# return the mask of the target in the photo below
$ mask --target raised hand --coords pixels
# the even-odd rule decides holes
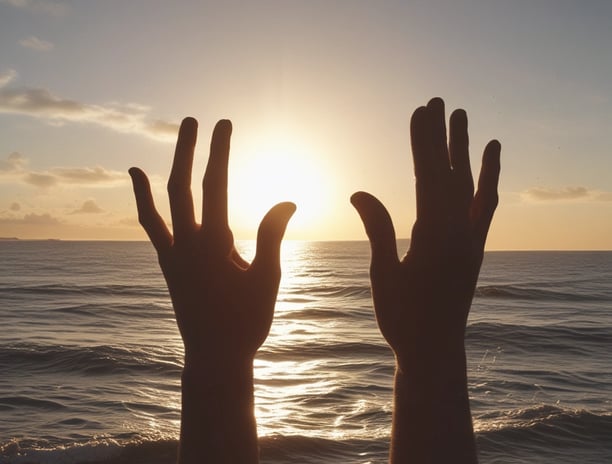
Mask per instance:
[[[159,263],[166,280],[185,348],[185,365],[183,373],[183,399],[180,463],[203,462],[229,462],[252,463],[258,461],[256,428],[253,413],[253,389],[252,364],[256,352],[266,338],[271,325],[280,278],[280,245],[287,224],[296,207],[291,203],[279,203],[266,214],[259,227],[255,258],[250,265],[241,258],[235,249],[233,236],[228,224],[227,205],[228,161],[232,127],[230,121],[224,120],[218,122],[213,132],[208,163],[203,182],[203,207],[201,224],[196,223],[191,188],[191,173],[197,134],[197,121],[187,117],[181,124],[168,188],[173,230],[172,235],[155,208],[148,179],[139,168],[130,169],[140,222],[158,253]]]
[[[391,453],[392,462],[476,462],[468,400],[464,340],[465,328],[482,260],[485,241],[498,200],[497,189],[500,167],[500,143],[493,140],[485,148],[477,191],[475,195],[469,160],[466,112],[457,109],[450,117],[448,144],[447,139],[443,100],[434,97],[427,106],[416,109],[411,119],[411,137],[416,179],[417,215],[408,252],[402,260],[398,259],[394,228],[388,212],[376,198],[364,192],[354,194],[351,200],[361,217],[372,247],[371,280],[375,311],[380,330],[396,355],[395,403]]]

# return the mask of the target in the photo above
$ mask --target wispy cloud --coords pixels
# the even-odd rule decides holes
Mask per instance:
[[[123,181],[127,179],[126,174],[122,172],[115,171],[111,171],[99,166],[94,167],[68,168],[54,168],[49,172],[53,175],[62,183],[86,185],[105,183],[117,183],[117,181]]]
[[[14,151],[4,160],[0,160],[0,179],[4,178],[6,180],[30,185],[41,188],[47,188],[59,185],[100,186],[114,186],[127,181],[127,174],[123,172],[108,170],[100,166],[90,167],[56,167],[43,171],[35,171],[27,168],[28,164],[27,158],[20,153]]]
[[[522,197],[526,200],[530,201],[549,202],[572,201],[612,201],[612,192],[607,192],[595,190],[582,186],[571,186],[567,187],[554,189],[542,187],[533,187],[522,192]]]
[[[27,164],[27,160],[21,153],[17,152],[12,152],[7,156],[6,160],[0,160],[0,173],[11,173],[23,170]]]
[[[17,77],[17,73],[14,69],[9,69],[9,70],[2,73],[0,73],[0,88],[4,87],[13,80]]]
[[[133,227],[140,228],[141,227],[138,221],[135,217],[130,217],[128,218],[123,218],[118,221],[117,220],[117,225],[122,226]]]
[[[34,36],[31,36],[26,38],[19,41],[19,44],[25,48],[41,52],[51,51],[54,47],[54,44],[50,42],[46,41]]]
[[[34,12],[46,14],[53,16],[65,16],[69,11],[69,6],[65,3],[46,0],[0,0],[0,2],[17,8]]]
[[[150,108],[139,104],[128,104],[112,103],[103,105],[84,103],[54,95],[48,89],[27,87],[13,87],[8,85],[18,76],[14,70],[10,70],[0,75],[0,113],[19,114],[43,119],[53,124],[61,124],[69,122],[89,123],[97,125],[123,133],[142,135],[156,140],[171,141],[175,139],[178,128],[177,124],[157,119],[150,119]]]
[[[72,215],[77,214],[98,214],[104,212],[104,210],[98,206],[96,202],[90,199],[85,201],[79,208],[71,212]]]
[[[38,226],[49,225],[57,225],[61,223],[61,221],[55,217],[47,213],[42,214],[30,213],[22,217],[16,217],[12,216],[4,217],[0,217],[0,224],[5,225],[5,224],[18,225],[34,225]]]

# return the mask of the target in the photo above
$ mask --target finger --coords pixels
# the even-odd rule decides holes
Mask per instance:
[[[165,223],[162,218],[158,213],[155,207],[148,178],[144,172],[137,168],[132,168],[128,171],[132,180],[133,187],[137,205],[139,223],[141,224],[158,253],[170,247],[172,243],[172,237]]]
[[[434,172],[432,167],[430,154],[432,149],[431,144],[431,125],[429,121],[430,117],[426,107],[419,107],[414,112],[411,118],[410,124],[411,144],[416,182],[417,219],[424,218],[428,212],[432,211],[432,202]]]
[[[370,242],[372,257],[372,271],[375,272],[387,270],[398,264],[397,247],[395,233],[392,221],[388,212],[382,203],[375,197],[365,192],[357,192],[352,195],[350,200],[360,216],[363,223]]]
[[[452,168],[452,174],[454,186],[456,190],[455,195],[455,200],[461,209],[461,213],[467,213],[473,198],[474,192],[474,187],[470,164],[469,153],[469,147],[468,124],[467,116],[464,110],[458,109],[451,114],[449,126],[449,152]]]
[[[195,226],[193,199],[191,189],[191,183],[192,167],[197,134],[197,121],[192,118],[185,118],[182,122],[179,131],[173,164],[167,186],[168,190],[174,236],[175,241],[179,241],[193,230]]]
[[[498,185],[500,170],[500,162],[501,144],[496,140],[492,140],[487,145],[484,151],[481,170],[478,183],[478,189],[474,201],[472,216],[474,223],[476,235],[479,244],[483,247],[496,208],[498,203]]]
[[[432,125],[431,133],[433,150],[430,156],[432,165],[438,175],[447,175],[450,171],[450,165],[446,129],[444,101],[440,98],[436,97],[431,99],[427,104],[427,108],[431,116],[430,118]]]
[[[278,204],[271,208],[261,221],[257,236],[256,252],[250,269],[254,272],[263,275],[276,275],[280,277],[280,246],[289,220],[296,210],[295,204],[288,202]]]
[[[411,118],[410,124],[411,142],[412,154],[413,152],[414,169],[416,178],[424,180],[432,178],[433,172],[430,154],[432,149],[431,143],[432,137],[431,131],[430,116],[426,107],[419,107],[414,112]]]
[[[411,141],[416,181],[417,219],[421,224],[429,226],[440,222],[441,218],[447,218],[445,209],[447,181],[441,172],[440,163],[436,162],[436,155],[433,140],[434,126],[432,113],[427,107],[419,107],[413,114],[410,127],[411,135]]]
[[[222,230],[229,229],[228,223],[227,206],[228,167],[230,144],[230,139],[232,131],[232,126],[230,120],[220,120],[216,125],[212,135],[209,158],[203,181],[203,200],[202,223],[203,228]]]

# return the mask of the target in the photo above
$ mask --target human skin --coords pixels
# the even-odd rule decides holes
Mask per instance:
[[[182,377],[181,432],[178,463],[185,464],[209,462],[250,464],[259,462],[256,425],[253,407],[253,362],[255,354],[269,333],[281,275],[280,262],[280,244],[288,222],[296,207],[291,203],[278,203],[265,215],[259,227],[255,257],[250,264],[241,258],[235,248],[233,236],[228,223],[227,204],[228,163],[232,126],[229,120],[220,120],[213,131],[208,162],[203,182],[203,207],[201,223],[196,223],[191,186],[192,167],[198,127],[195,118],[185,118],[181,125],[168,187],[173,232],[171,233],[155,207],[149,182],[144,172],[137,168],[130,169],[140,222],[157,251],[159,263],[168,287],[185,350],[185,361]]]
[[[368,193],[358,191],[350,198],[363,222],[371,244],[372,255],[370,273],[374,306],[379,328],[395,354],[396,366],[394,390],[394,405],[390,457],[391,463],[476,463],[477,457],[467,387],[466,360],[464,342],[467,320],[484,252],[485,241],[498,201],[497,187],[500,169],[500,143],[493,139],[485,147],[477,190],[475,194],[469,159],[467,123],[467,116],[464,110],[455,110],[450,117],[448,142],[445,123],[444,102],[439,98],[433,98],[426,106],[418,108],[411,117],[410,132],[416,182],[417,218],[413,228],[409,250],[402,260],[398,259],[395,232],[390,215],[380,201]]]

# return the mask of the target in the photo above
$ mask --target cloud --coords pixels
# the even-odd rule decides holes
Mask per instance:
[[[137,227],[137,228],[141,227],[137,219],[133,217],[128,217],[130,218],[123,218],[118,221],[117,224],[123,226],[133,227]]]
[[[19,171],[23,169],[27,163],[27,159],[19,152],[13,152],[9,154],[6,160],[0,160],[0,173],[5,172],[12,172]]]
[[[13,211],[20,211],[21,209],[21,205],[19,203],[15,202],[13,202],[10,206],[10,210]]]
[[[612,201],[612,192],[606,192],[589,189],[583,186],[571,186],[558,189],[539,187],[533,187],[522,192],[522,197],[527,200],[544,202],[559,201]]]
[[[148,131],[152,134],[156,134],[164,138],[171,137],[172,141],[176,138],[178,129],[178,125],[174,123],[170,123],[166,121],[160,120],[154,120],[146,124],[147,131]]]
[[[106,169],[99,166],[91,168],[87,167],[83,168],[53,168],[51,172],[60,182],[74,184],[86,184],[115,183],[120,180],[122,181],[126,179],[127,175],[122,172],[106,170]]]
[[[38,187],[45,188],[50,187],[57,184],[57,178],[50,174],[32,172],[28,172],[23,177],[23,181],[28,184]]]
[[[7,4],[17,8],[34,12],[46,14],[53,16],[63,16],[67,14],[69,10],[68,4],[46,0],[0,0],[0,3]]]
[[[99,214],[105,211],[99,207],[94,200],[86,200],[81,206],[81,207],[68,214]]]
[[[5,86],[12,81],[17,77],[17,73],[14,69],[9,69],[9,70],[2,73],[0,73],[0,88],[4,87]]]
[[[6,160],[0,160],[0,179],[3,178],[16,182],[23,183],[41,188],[48,188],[57,185],[106,186],[113,186],[127,181],[127,174],[119,171],[108,170],[100,166],[90,167],[55,167],[45,171],[36,171],[27,169],[28,160],[21,154],[17,152],[13,152],[8,156]]]
[[[570,200],[581,199],[589,196],[589,190],[584,187],[567,187],[560,189],[554,189],[538,187],[532,187],[524,192],[524,196],[529,199],[541,201]]]
[[[142,135],[156,140],[170,141],[175,140],[179,125],[166,121],[149,119],[150,108],[139,104],[132,104],[110,103],[103,105],[84,103],[54,95],[48,89],[28,87],[13,87],[8,85],[16,78],[17,74],[14,70],[10,70],[0,75],[0,113],[25,115],[45,120],[51,124],[60,125],[67,122],[86,123],[98,125],[121,133]]]
[[[5,225],[5,224],[18,225],[34,225],[39,226],[52,225],[56,225],[61,224],[61,221],[47,213],[41,214],[31,213],[19,218],[13,217],[0,217],[0,224]]]
[[[26,48],[37,51],[43,52],[52,50],[54,48],[54,44],[50,42],[40,39],[34,36],[30,36],[29,38],[23,39],[19,41],[20,45]]]

